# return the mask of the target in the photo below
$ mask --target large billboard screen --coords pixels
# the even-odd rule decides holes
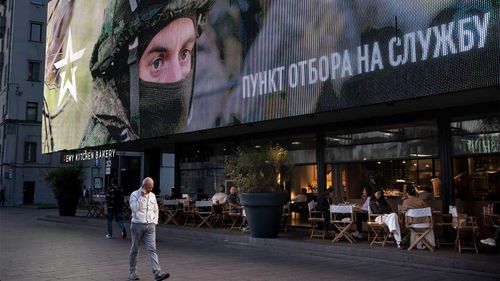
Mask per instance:
[[[409,0],[405,1],[395,0],[237,0],[53,0],[48,2],[48,12],[42,143],[44,153],[110,144],[239,124],[256,122],[414,98],[494,85],[500,83],[499,0]]]

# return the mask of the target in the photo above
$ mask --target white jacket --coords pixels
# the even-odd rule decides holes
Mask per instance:
[[[158,224],[158,206],[155,195],[152,191],[147,195],[145,197],[141,196],[141,187],[139,189],[133,192],[130,196],[130,208],[132,212],[132,220],[131,218],[132,223],[151,223]]]

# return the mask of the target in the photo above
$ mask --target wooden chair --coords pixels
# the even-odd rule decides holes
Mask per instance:
[[[164,221],[163,224],[174,223],[172,224],[178,225],[178,223],[176,217],[178,214],[180,210],[179,209],[179,204],[178,200],[174,199],[172,200],[164,200],[162,201],[160,210],[164,217]]]
[[[198,224],[197,228],[199,228],[203,225],[207,225],[209,228],[213,228],[211,221],[213,219],[214,213],[213,206],[211,201],[196,201],[195,204],[196,210],[196,214],[201,220],[202,221]]]
[[[455,247],[460,253],[464,250],[475,250],[476,254],[478,254],[478,250],[476,238],[478,234],[478,230],[477,223],[474,217],[467,216],[466,214],[458,213],[456,207],[450,208],[450,210],[452,217],[452,223],[453,227],[456,231]],[[473,246],[467,246],[463,244],[464,236],[469,233],[472,238],[472,242]]]
[[[439,212],[433,212],[433,220],[435,231],[435,235],[436,247],[439,248],[443,245],[454,245],[455,241],[445,240],[445,238],[450,238],[448,234],[450,229],[454,231],[452,220],[452,217],[450,213],[446,214]],[[454,206],[449,206],[450,211]]]
[[[368,236],[368,241],[370,242],[370,246],[373,246],[373,244],[380,244],[383,248],[387,242],[389,235],[390,232],[386,224],[380,220],[381,221],[377,221],[376,218],[382,214],[372,214],[371,210],[372,209],[368,208],[368,219],[367,224],[369,229]]]
[[[291,202],[289,202],[284,205],[283,206],[282,218],[281,223],[281,230],[282,228],[284,232],[287,232],[288,226],[289,226],[291,222],[290,203]]]
[[[430,234],[433,230],[433,224],[432,211],[430,207],[425,208],[415,209],[410,209],[406,211],[405,218],[405,226],[409,229],[411,233],[415,234],[415,241],[408,247],[408,251],[409,251],[416,247],[419,242],[423,243],[431,251],[435,250],[435,246],[431,244],[431,242],[426,239],[426,235]],[[419,222],[424,221],[426,222]]]
[[[308,203],[308,205],[309,216],[308,220],[311,224],[312,227],[310,235],[310,239],[312,239],[315,237],[319,237],[323,239],[325,239],[325,231],[319,227],[318,223],[319,224],[320,222],[324,224],[325,223],[325,219],[323,215],[323,212],[319,211],[316,210],[317,203],[314,200]],[[316,230],[318,228],[321,230]]]
[[[243,217],[241,211],[241,209],[233,208],[229,205],[227,214],[231,220],[231,224],[229,228],[229,231],[236,230],[240,230],[242,226],[243,222]]]
[[[330,205],[330,217],[332,225],[337,228],[339,232],[332,241],[332,243],[336,242],[345,237],[351,244],[356,242],[355,238],[351,235],[350,230],[355,223],[355,218],[353,210],[353,206],[347,205]],[[346,217],[344,216],[349,215]]]
[[[185,227],[188,223],[189,219],[192,219],[192,226],[195,226],[196,216],[196,212],[195,208],[191,205],[189,199],[183,199],[181,200],[182,210],[182,214],[183,214],[185,219],[184,223]]]

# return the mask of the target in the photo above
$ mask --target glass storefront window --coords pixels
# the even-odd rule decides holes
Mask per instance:
[[[333,133],[327,134],[325,139],[327,148],[325,158],[329,162],[347,162],[377,160],[390,159],[418,158],[423,157],[434,157],[438,155],[437,134],[437,128],[430,124],[421,126],[410,126],[402,128],[390,129],[382,129],[375,131],[347,134],[337,134]]]
[[[466,213],[477,215],[482,206],[488,202],[500,200],[500,115],[495,115],[482,118],[455,121],[450,124],[452,135],[453,169],[455,198],[457,206]]]
[[[216,191],[217,187],[221,184],[226,184],[226,178],[224,168],[225,155],[231,154],[234,147],[234,143],[214,143],[216,144],[194,145],[189,145],[185,147],[181,147],[178,152],[179,156],[180,186],[180,194],[187,194],[196,200],[210,198]]]
[[[450,124],[452,132],[453,155],[459,155],[484,154],[496,153],[500,153],[500,116],[492,116],[486,118],[470,120],[457,121]]]
[[[440,176],[441,165],[438,159],[437,127],[431,123],[426,124],[410,125],[387,128],[378,128],[370,131],[345,134],[328,133],[325,139],[326,143],[325,157],[327,164],[327,186],[331,184],[339,193],[338,200],[361,199],[362,189],[366,187],[372,190],[376,188],[384,189],[387,197],[400,197],[405,191],[409,183],[416,185],[418,189],[428,191],[434,197],[439,197],[439,188],[432,189],[432,179]]]
[[[327,164],[327,185],[334,187],[341,196],[338,196],[338,200],[358,199],[361,198],[362,189],[367,188],[372,190],[376,188],[383,188],[387,197],[399,197],[403,195],[409,183],[416,185],[419,191],[425,190],[432,193],[433,197],[439,197],[439,189],[433,190],[432,179],[440,176],[440,162],[436,159],[414,159],[410,160],[400,160],[368,161],[355,163],[331,164]]]
[[[312,194],[317,185],[316,164],[316,141],[315,134],[304,134],[300,135],[285,135],[242,138],[239,142],[226,142],[202,144],[198,143],[194,144],[188,144],[178,149],[180,180],[180,194],[188,194],[191,198],[200,199],[207,199],[217,192],[217,187],[221,184],[225,184],[227,189],[229,189],[228,182],[232,181],[226,177],[224,166],[224,162],[227,156],[232,154],[237,147],[249,147],[260,148],[270,144],[278,144],[288,150],[289,161],[293,166],[292,170],[286,171],[281,176],[281,185],[294,195],[300,193],[300,189],[304,187]]]

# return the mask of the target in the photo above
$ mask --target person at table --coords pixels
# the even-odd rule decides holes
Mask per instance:
[[[294,201],[296,203],[307,203],[308,199],[307,198],[307,190],[306,188],[302,188],[301,191],[300,195],[299,193],[294,199],[291,200]]]
[[[407,199],[404,200],[402,206],[403,210],[415,209],[426,208],[427,206],[425,202],[417,196],[417,192],[413,186],[409,186],[407,192]],[[433,246],[435,246],[435,237],[432,229],[424,238]],[[414,219],[408,218],[412,220],[408,223],[430,223],[426,218],[412,218]],[[412,231],[410,238],[410,245],[416,240],[416,236]],[[422,242],[417,244],[417,249],[424,249],[425,247]]]
[[[359,210],[356,214],[356,226],[357,230],[353,233],[354,236],[360,239],[362,239],[362,221],[367,222],[368,220],[368,210],[370,205],[371,195],[371,191],[370,187],[364,187],[362,193],[362,199],[365,199],[364,203],[358,206]]]
[[[234,186],[233,185],[230,189],[230,193],[228,197],[227,198],[227,202],[232,209],[240,209],[242,208],[238,194],[237,188]]]
[[[381,214],[376,219],[377,222],[382,222],[387,225],[390,232],[394,237],[398,248],[400,248],[401,240],[401,233],[397,214],[393,212],[386,200],[382,189],[376,189],[372,195],[370,201],[370,208],[372,214]]]
[[[433,200],[434,198],[431,192],[430,191],[428,186],[421,186],[419,191],[418,194],[418,198],[422,199],[423,200]]]
[[[225,192],[225,187],[222,183],[219,187],[218,192],[213,195],[211,199],[213,205],[225,205],[227,201],[227,195]]]
[[[218,222],[222,222],[222,215],[225,204],[226,206],[227,200],[227,195],[225,192],[225,187],[222,183],[219,187],[219,192],[213,195],[211,199],[213,207],[215,214],[215,221]]]
[[[325,218],[324,223],[319,227],[322,227],[325,233],[325,235],[327,239],[331,239],[333,234],[334,237],[336,232],[335,230],[337,229],[334,229],[332,235],[330,235],[329,230],[331,228],[330,219],[330,212],[329,210],[334,198],[335,198],[334,193],[334,188],[332,187],[328,187],[326,191],[327,192],[321,193],[323,192],[319,192],[318,197],[318,203],[316,209],[317,211],[321,211],[323,214],[323,218]]]
[[[292,199],[292,203],[290,206],[290,211],[293,212],[299,213],[299,217],[301,222],[307,222],[308,216],[308,211],[307,200],[308,202],[307,195],[307,189],[302,187],[301,192],[301,193],[296,196]]]

